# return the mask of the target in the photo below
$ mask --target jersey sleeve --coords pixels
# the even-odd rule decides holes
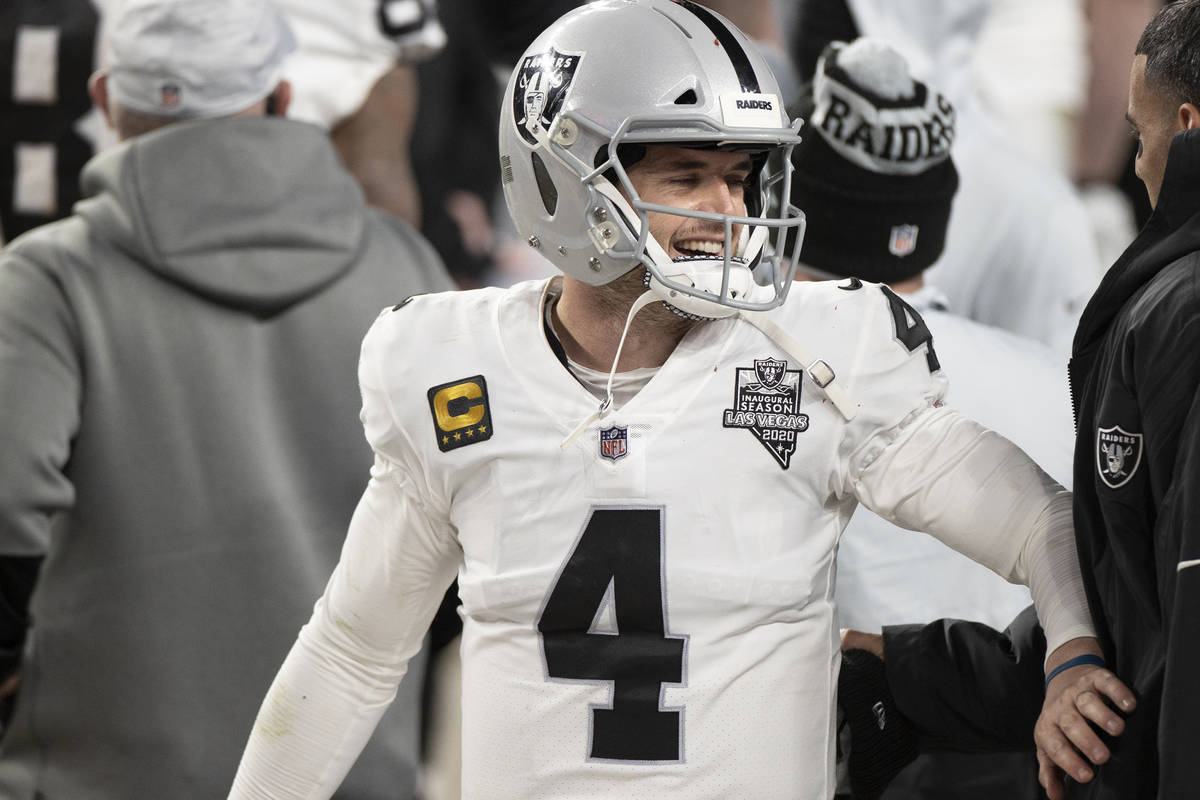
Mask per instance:
[[[410,658],[415,655],[461,559],[461,551],[446,518],[431,507],[403,430],[391,412],[391,401],[383,375],[389,327],[382,317],[366,338],[360,372],[363,394],[363,421],[376,458],[370,481],[353,515],[340,560],[323,594],[272,684],[259,711],[229,798],[315,799],[332,797],[396,693]]]
[[[855,494],[858,474],[919,415],[942,404],[950,381],[936,354],[936,331],[929,330],[920,314],[891,289],[881,284],[853,283],[848,285],[822,286],[825,292],[837,291],[824,305],[829,335],[839,346],[830,352],[829,364],[849,396],[856,415],[848,423],[839,450],[838,494]],[[825,360],[823,351],[813,355]]]
[[[1084,596],[1073,532],[1070,495],[1010,441],[942,404],[949,383],[936,356],[936,335],[915,310],[887,287],[865,283],[861,290],[846,293],[863,306],[857,316],[863,326],[847,388],[859,412],[849,424],[843,448],[846,489],[877,515],[903,528],[927,533],[1010,581],[1029,586],[1047,635],[1050,652],[1073,637],[1094,635]]]

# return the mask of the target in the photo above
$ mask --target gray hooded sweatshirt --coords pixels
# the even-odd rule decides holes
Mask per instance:
[[[368,477],[372,458],[358,423],[357,357],[361,338],[379,311],[409,295],[452,287],[433,249],[406,225],[369,208],[322,131],[305,124],[272,118],[232,118],[176,124],[134,139],[93,159],[82,173],[84,196],[72,217],[21,236],[0,253],[0,611],[10,631],[23,620],[24,597],[8,566],[42,562],[32,597],[14,717],[0,744],[0,796],[9,800],[224,798],[263,695],[335,565],[350,516]],[[411,797],[416,757],[418,667],[339,794],[359,800]]]

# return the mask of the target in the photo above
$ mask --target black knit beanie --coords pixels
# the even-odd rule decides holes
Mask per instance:
[[[805,212],[808,222],[799,261],[831,276],[851,276],[889,284],[914,277],[933,264],[942,252],[953,198],[959,179],[949,153],[954,136],[955,111],[946,98],[910,77],[905,59],[881,41],[863,37],[851,43],[833,42],[822,52],[813,83],[813,111],[802,130],[803,142],[795,148],[792,202]]]

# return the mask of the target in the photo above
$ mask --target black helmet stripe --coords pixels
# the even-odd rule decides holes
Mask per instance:
[[[759,82],[752,63],[738,40],[725,24],[709,10],[689,0],[674,0],[677,4],[694,14],[713,32],[718,41],[730,58],[739,80],[743,92],[757,93],[761,91]]]

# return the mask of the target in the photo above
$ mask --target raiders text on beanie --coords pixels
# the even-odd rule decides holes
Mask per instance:
[[[820,59],[813,84],[814,111],[802,130],[804,141],[794,150],[793,202],[807,213],[808,225],[800,256],[802,263],[832,276],[853,276],[888,284],[916,276],[940,257],[958,176],[950,157],[955,121],[954,109],[945,98],[909,76],[907,64],[897,52],[877,39],[861,38],[849,44],[834,42],[826,48]]]

